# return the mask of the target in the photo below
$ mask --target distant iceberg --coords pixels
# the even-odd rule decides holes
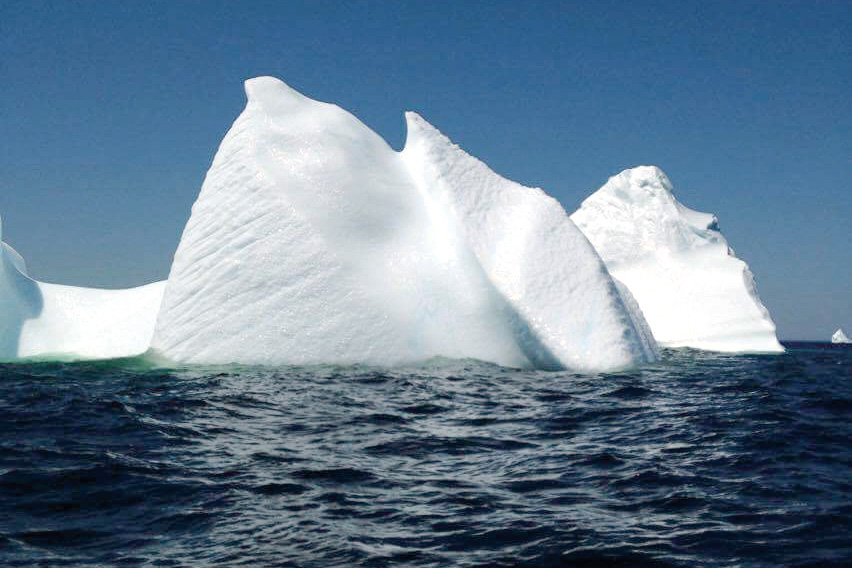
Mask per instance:
[[[657,341],[666,347],[691,347],[709,350],[735,352],[780,352],[784,349],[777,340],[774,323],[758,296],[753,276],[746,263],[736,257],[719,230],[716,218],[711,214],[694,211],[684,206],[674,197],[670,180],[660,169],[651,165],[626,170],[608,180],[604,186],[585,200],[571,218],[591,241],[615,279],[623,283],[635,297]]]
[[[247,105],[219,147],[178,246],[151,347],[173,361],[197,363],[354,363],[395,364],[438,356],[481,359],[509,366],[601,370],[637,365],[655,359],[657,350],[640,315],[629,308],[597,254],[557,201],[540,191],[504,179],[454,145],[418,115],[408,113],[408,138],[403,152],[395,152],[379,136],[342,108],[306,98],[275,78],[263,77],[246,81]]]
[[[151,339],[165,283],[161,282],[124,290],[108,290],[68,286],[39,282],[29,278],[24,260],[12,247],[0,240],[0,361],[24,358],[80,359],[100,359],[139,355],[147,350]]]
[[[852,343],[852,341],[844,332],[840,327],[832,336],[831,341],[833,343]]]

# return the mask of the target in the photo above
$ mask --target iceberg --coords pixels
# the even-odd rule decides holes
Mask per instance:
[[[614,176],[569,217],[559,203],[543,191],[505,179],[459,147],[416,113],[406,112],[407,140],[399,153],[354,116],[335,105],[312,100],[272,77],[259,77],[245,82],[247,105],[220,144],[179,242],[168,280],[125,290],[107,290],[43,283],[29,277],[22,256],[0,239],[0,360],[27,358],[114,358],[149,352],[177,363],[314,364],[330,363],[394,365],[437,357],[474,358],[512,367],[604,371],[638,365],[658,358],[658,345],[724,351],[781,352],[773,322],[758,296],[750,269],[729,247],[713,215],[690,210],[675,199],[670,181],[659,168],[642,166]],[[849,342],[841,329],[831,340]]]
[[[844,332],[841,327],[831,336],[831,342],[837,344],[843,344],[852,343],[852,341]]]
[[[109,290],[69,286],[39,282],[29,277],[24,259],[11,247],[0,239],[0,360],[8,361],[22,358],[103,359],[139,355],[147,350],[152,336],[165,282],[158,282],[126,290]]]
[[[658,167],[642,166],[626,170],[610,178],[604,186],[585,200],[571,218],[592,243],[614,278],[625,285],[637,301],[659,345],[670,347],[687,347],[726,352],[782,352],[783,348],[778,341],[770,314],[759,298],[752,274],[745,262],[737,258],[720,232],[716,216],[688,209],[674,197],[670,180]]]
[[[475,358],[508,366],[605,371],[655,360],[658,349],[633,299],[613,281],[595,250],[557,202],[542,191],[506,180],[460,149],[415,113],[406,114],[408,133],[404,150],[398,153],[359,120],[338,106],[309,99],[275,78],[261,77],[246,81],[247,105],[223,140],[208,171],[175,254],[151,344],[152,351],[175,362],[272,364],[359,363],[390,365],[436,357]]]

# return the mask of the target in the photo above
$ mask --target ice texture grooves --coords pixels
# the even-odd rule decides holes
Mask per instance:
[[[436,357],[474,358],[517,367],[607,369],[635,365],[654,359],[655,346],[644,339],[599,258],[555,201],[540,192],[504,180],[459,150],[420,118],[409,117],[409,138],[404,152],[398,153],[352,115],[334,105],[310,100],[276,79],[263,76],[246,82],[248,104],[224,139],[209,170],[176,252],[151,348],[173,361],[203,363],[365,363],[390,365]]]
[[[363,367],[213,368],[160,369],[138,361],[0,366],[0,567],[204,566],[289,567],[517,567],[838,568],[852,565],[852,455],[849,413],[852,408],[852,350],[848,345],[792,346],[785,355],[728,355],[688,350],[666,351],[661,362],[636,371],[607,374],[519,371],[471,361],[436,361],[417,367],[386,370]]]
[[[672,347],[685,346],[710,350],[740,352],[778,352],[783,350],[775,335],[775,328],[768,311],[759,299],[752,274],[745,262],[737,258],[720,232],[716,218],[711,214],[694,211],[681,204],[673,195],[671,182],[661,170],[651,165],[626,170],[609,179],[604,186],[584,201],[579,209],[571,217],[592,243],[615,279],[623,283],[635,297],[657,341],[662,345]]]
[[[0,361],[22,358],[99,359],[138,355],[148,350],[165,284],[161,282],[124,290],[109,290],[69,286],[40,282],[28,277],[24,260],[8,244],[0,242]]]
[[[569,218],[560,203],[539,189],[526,187],[497,175],[486,164],[467,154],[416,113],[410,112],[406,114],[408,134],[403,157],[428,199],[450,219],[446,222],[458,231],[484,273],[517,313],[528,334],[538,338],[555,360],[576,369],[619,367],[656,358],[656,348],[652,337],[644,335],[642,315],[635,322],[605,267],[592,246]]]

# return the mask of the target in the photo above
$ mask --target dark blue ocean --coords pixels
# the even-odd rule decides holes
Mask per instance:
[[[852,565],[852,348],[821,344],[788,344],[788,353],[776,356],[721,355],[688,350],[666,351],[662,362],[633,371],[610,374],[522,371],[471,361],[434,361],[416,367],[391,369],[334,366],[277,368],[237,367],[163,369],[141,359],[88,363],[5,364],[0,371],[0,566],[220,566],[625,567],[823,567]]]

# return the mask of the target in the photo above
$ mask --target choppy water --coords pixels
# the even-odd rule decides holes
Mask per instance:
[[[684,350],[667,352],[663,362],[632,372],[593,375],[513,370],[471,361],[437,361],[415,368],[386,370],[350,367],[158,369],[138,360],[77,364],[0,365],[0,566],[512,566],[850,566],[852,554],[852,349],[799,343],[782,356],[723,356]]]

